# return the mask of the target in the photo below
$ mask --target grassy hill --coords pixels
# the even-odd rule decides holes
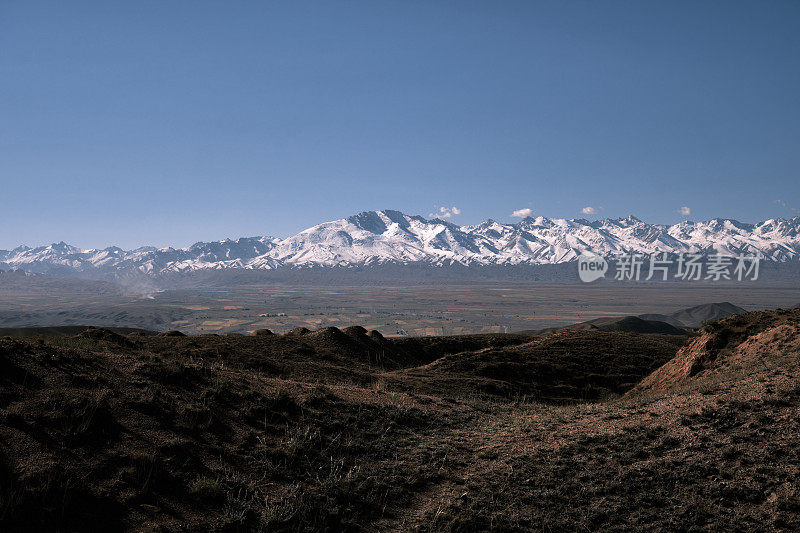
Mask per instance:
[[[32,339],[0,339],[0,529],[217,531],[394,530],[442,531],[795,529],[800,526],[800,367],[800,309],[742,314],[706,326],[691,337],[570,329],[548,336],[498,335],[392,340],[359,328],[329,329],[285,335],[152,336],[95,329],[78,335]]]

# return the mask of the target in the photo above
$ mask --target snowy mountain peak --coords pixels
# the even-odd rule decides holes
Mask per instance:
[[[757,224],[748,224],[730,219],[714,219],[702,222],[684,221],[671,226],[648,224],[633,216],[598,220],[526,217],[511,225],[489,219],[475,226],[459,226],[445,219],[411,216],[395,210],[363,211],[350,217],[316,225],[286,239],[270,237],[246,237],[210,242],[199,242],[182,249],[145,247],[127,251],[117,247],[83,250],[62,242],[35,248],[22,246],[9,251],[0,251],[0,268],[45,273],[115,276],[137,273],[156,275],[174,272],[230,268],[259,269],[318,266],[350,266],[409,263],[483,265],[543,264],[573,261],[585,250],[608,256],[629,252],[649,253],[714,252],[732,254],[761,252],[768,260],[786,261],[800,258],[800,217],[767,220]]]

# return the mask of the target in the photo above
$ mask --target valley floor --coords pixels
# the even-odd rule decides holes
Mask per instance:
[[[353,282],[339,285],[306,283],[266,282],[157,291],[154,286],[128,286],[84,280],[65,280],[40,276],[24,276],[0,273],[0,328],[13,328],[83,324],[96,326],[141,328],[160,331],[175,329],[190,334],[249,332],[263,327],[282,334],[296,327],[306,327],[313,330],[328,326],[343,327],[359,324],[388,336],[457,335],[479,333],[502,333],[562,326],[600,317],[617,317],[647,313],[671,313],[679,309],[710,302],[731,302],[747,310],[800,305],[800,287],[795,283],[774,286],[733,283],[550,284],[541,282],[481,282],[463,283],[445,282],[361,284]]]

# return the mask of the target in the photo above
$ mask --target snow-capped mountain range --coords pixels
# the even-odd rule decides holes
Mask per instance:
[[[474,226],[459,226],[441,219],[406,215],[396,210],[363,212],[347,218],[317,225],[288,238],[258,237],[198,243],[182,249],[146,247],[126,251],[118,247],[82,250],[63,242],[35,248],[22,246],[9,251],[0,250],[0,269],[16,269],[43,274],[117,276],[132,274],[160,275],[168,273],[215,269],[273,269],[289,267],[321,267],[419,263],[440,266],[455,264],[484,265],[552,264],[573,261],[585,250],[609,257],[630,252],[650,253],[667,252],[746,254],[760,253],[768,260],[780,262],[800,259],[800,217],[767,220],[756,225],[725,219],[664,225],[648,224],[634,217],[592,221],[581,219],[526,218],[512,225],[489,220]]]

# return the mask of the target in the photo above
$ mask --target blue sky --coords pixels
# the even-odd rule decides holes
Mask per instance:
[[[0,3],[0,249],[64,240],[82,247],[157,245],[185,246],[195,241],[264,234],[286,236],[317,223],[365,210],[391,208],[426,216],[440,206],[459,207],[451,221],[466,225],[490,218],[509,222],[511,212],[524,209],[551,217],[577,217],[590,205],[601,218],[634,215],[650,222],[667,223],[681,221],[680,207],[690,207],[690,219],[730,217],[749,222],[797,214],[800,196],[800,2],[425,1],[259,2],[50,2],[7,0]]]

